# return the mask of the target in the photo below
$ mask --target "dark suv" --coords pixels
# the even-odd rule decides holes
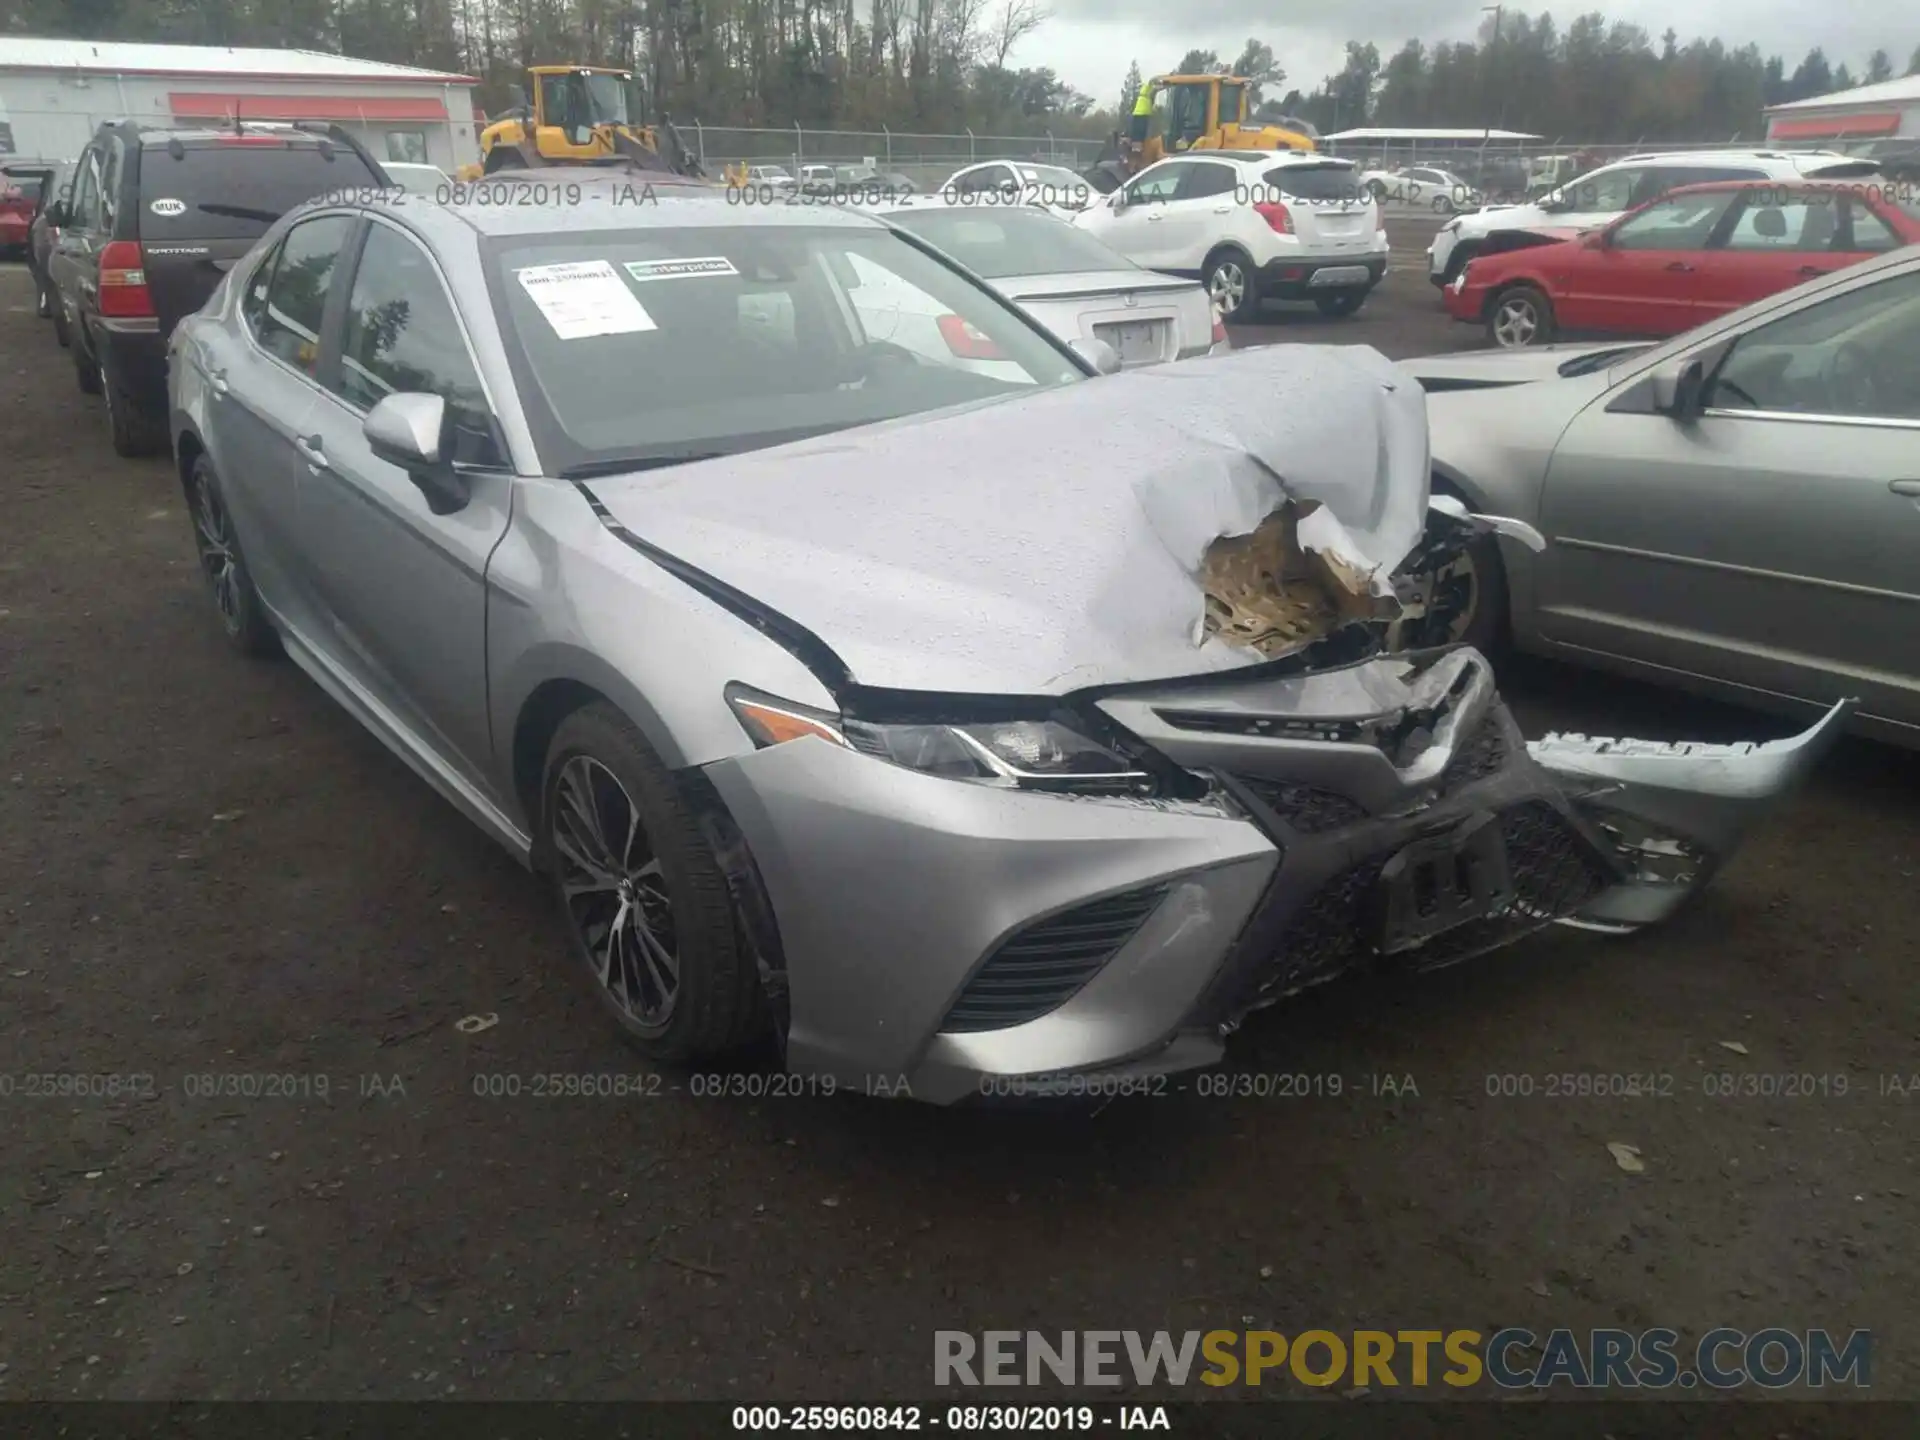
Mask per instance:
[[[174,326],[209,299],[224,274],[282,214],[315,195],[387,186],[384,170],[342,130],[319,134],[296,126],[259,124],[227,130],[155,129],[120,120],[102,125],[77,162],[69,198],[57,201],[49,214],[59,236],[48,258],[48,274],[70,338],[77,381],[83,393],[104,393],[115,451],[126,456],[157,453],[167,444],[167,341]]]

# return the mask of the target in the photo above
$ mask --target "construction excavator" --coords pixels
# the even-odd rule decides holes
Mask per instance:
[[[636,123],[632,114],[643,111],[632,73],[622,69],[575,64],[529,66],[527,88],[515,87],[514,104],[490,119],[480,136],[481,163],[462,167],[459,179],[472,180],[502,171],[554,167],[607,167],[714,180],[665,115],[658,126]]]
[[[1138,97],[1132,133],[1115,132],[1084,178],[1103,193],[1109,193],[1146,167],[1172,154],[1208,150],[1313,152],[1318,146],[1311,126],[1290,119],[1285,125],[1248,124],[1249,81],[1243,77],[1217,74],[1193,75],[1173,74],[1145,80]]]

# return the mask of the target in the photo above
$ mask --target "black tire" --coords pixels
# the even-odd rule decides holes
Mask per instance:
[[[1510,633],[1507,583],[1497,535],[1477,535],[1457,560],[1433,578],[1434,592],[1429,600],[1428,615],[1402,643],[1415,649],[1454,643],[1467,644],[1492,659],[1506,651]],[[1450,495],[1471,507],[1472,503],[1436,476],[1432,484],[1433,492]]]
[[[112,444],[116,453],[125,458],[138,458],[156,455],[170,448],[164,420],[139,408],[136,402],[102,371],[100,379]]]
[[[1323,315],[1330,317],[1346,317],[1355,314],[1365,302],[1368,292],[1362,289],[1344,289],[1315,295],[1312,300]]]
[[[82,345],[71,346],[77,387],[83,395],[97,395],[101,394],[101,378],[98,366]]]
[[[1202,281],[1215,308],[1221,310],[1227,323],[1251,323],[1257,316],[1259,307],[1259,290],[1252,262],[1245,252],[1233,247],[1224,247],[1208,257],[1203,270]]]
[[[596,998],[631,1044],[654,1061],[675,1064],[737,1052],[766,1033],[770,1018],[755,959],[743,940],[728,885],[675,779],[633,724],[609,703],[595,702],[566,717],[549,746],[542,782],[539,844],[576,960],[583,966]],[[649,976],[656,999],[666,996],[657,966],[623,965],[621,988],[642,1001],[638,1008],[612,987],[611,928],[602,940],[591,940],[613,896],[643,922],[637,927],[670,947],[675,970],[671,999],[645,1013]],[[572,799],[591,790],[601,832],[619,831],[627,806],[638,823],[631,831],[632,847],[621,859],[623,888],[568,895],[570,883],[590,876],[574,857],[585,853]],[[637,937],[629,942],[644,954],[645,946]]]
[[[1450,196],[1444,193],[1435,196],[1432,205],[1434,212],[1442,214],[1450,214],[1455,208]]]
[[[258,658],[274,655],[279,649],[279,639],[268,620],[245,564],[217,476],[210,460],[204,454],[195,460],[188,487],[189,518],[195,529],[196,549],[203,575],[209,583],[228,643],[242,655]],[[229,583],[223,594],[223,579]]]
[[[1537,287],[1524,283],[1511,286],[1493,295],[1487,303],[1485,318],[1486,335],[1490,343],[1499,348],[1524,348],[1551,343],[1556,329],[1556,323],[1551,303],[1546,294]]]

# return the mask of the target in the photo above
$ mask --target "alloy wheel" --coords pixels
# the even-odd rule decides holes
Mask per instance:
[[[239,590],[239,566],[233,543],[231,525],[218,492],[203,476],[195,485],[193,515],[202,567],[212,588],[216,604],[228,633],[238,635],[242,624]]]
[[[680,988],[680,967],[671,904],[662,867],[652,848],[631,795],[609,768],[589,756],[576,755],[565,762],[556,780],[549,830],[566,910],[588,954],[596,980],[622,1012],[642,1031],[659,1032],[671,1021]]]
[[[1222,307],[1230,314],[1238,311],[1244,301],[1246,289],[1246,280],[1244,272],[1234,260],[1221,261],[1215,268],[1209,284],[1210,294],[1216,305]]]
[[[1532,301],[1524,298],[1510,298],[1499,303],[1493,328],[1496,342],[1504,348],[1520,348],[1531,344],[1539,329],[1539,317]]]

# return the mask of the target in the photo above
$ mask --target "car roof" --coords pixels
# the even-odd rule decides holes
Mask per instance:
[[[1846,177],[1795,176],[1786,178],[1762,178],[1701,182],[1673,188],[1662,193],[1661,199],[1704,192],[1745,191],[1776,192],[1774,191],[1862,193],[1869,188],[1870,176]]]
[[[491,237],[560,234],[572,231],[666,228],[886,228],[879,220],[846,207],[742,207],[719,186],[674,175],[645,172],[581,175],[576,171],[560,168],[501,172],[456,187],[446,203],[398,207],[373,196],[350,207],[382,214],[397,215],[425,234],[450,225]],[[502,183],[532,187],[527,203],[506,204],[486,198],[485,191]]]

